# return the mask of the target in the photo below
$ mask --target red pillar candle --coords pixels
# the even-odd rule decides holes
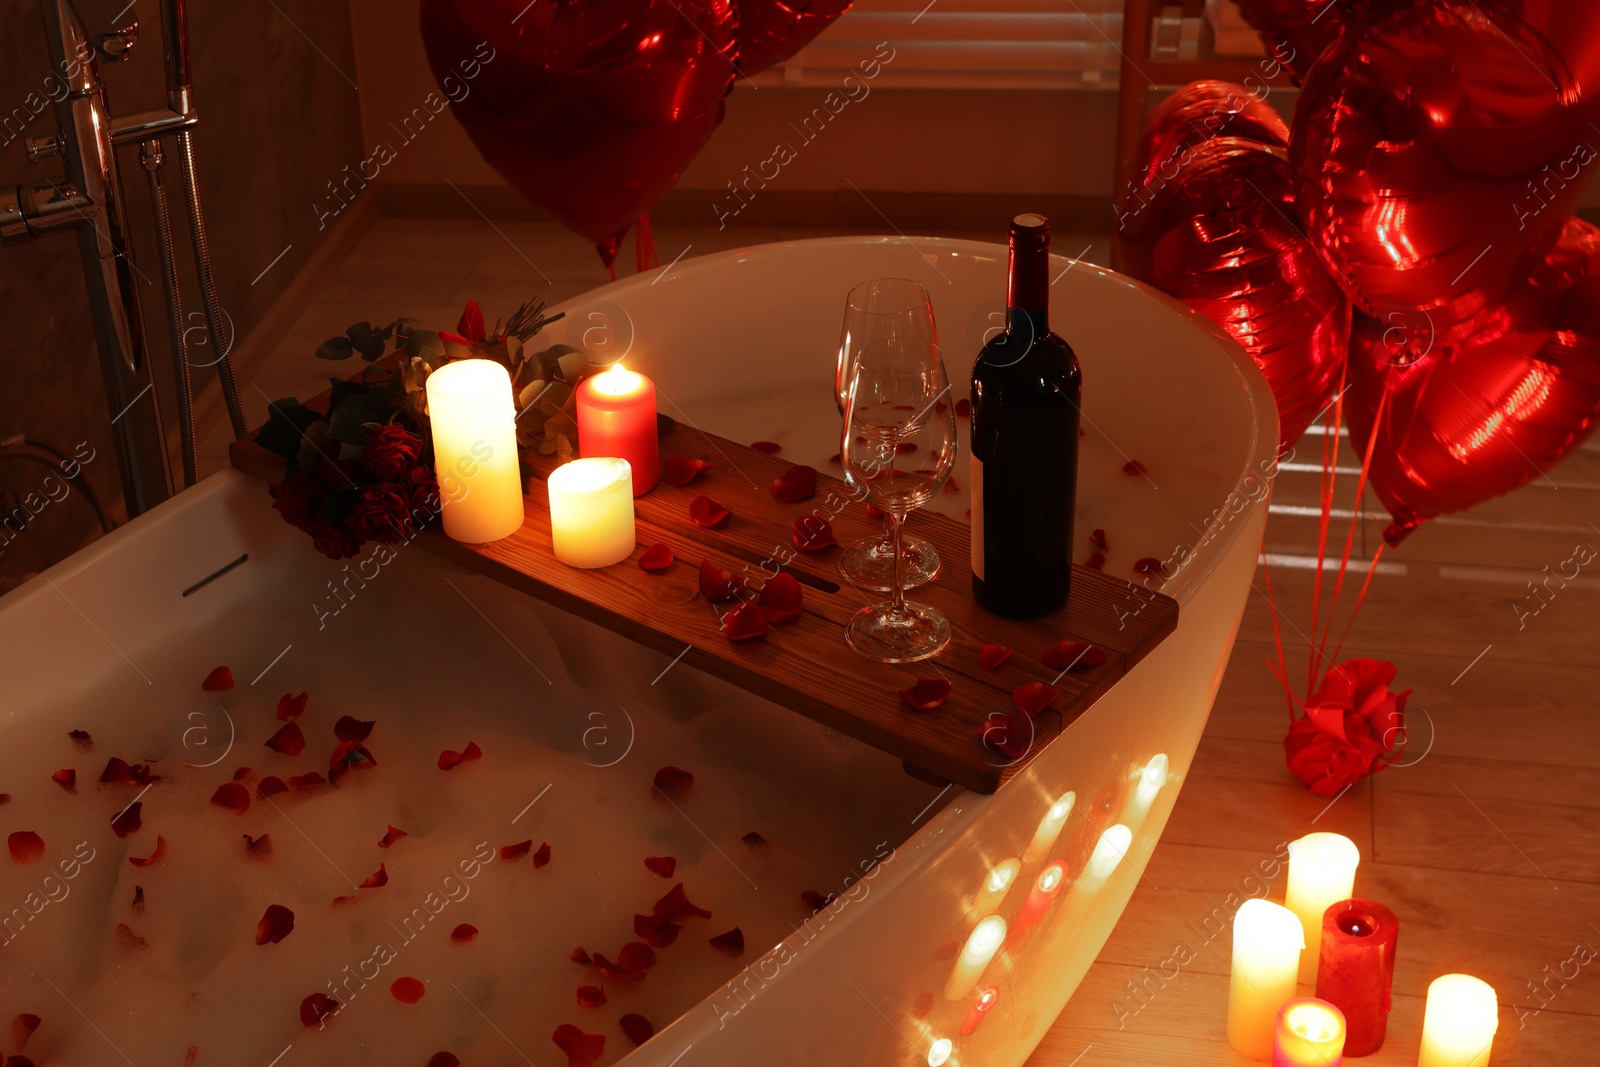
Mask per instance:
[[[1381,1048],[1386,1035],[1387,1017],[1391,1008],[1391,990],[1399,923],[1393,912],[1379,903],[1354,897],[1331,905],[1323,915],[1322,942],[1315,996],[1336,1006],[1345,1016],[1347,1034],[1344,1055],[1352,1057],[1368,1056]]]
[[[654,487],[659,478],[660,466],[655,385],[648,378],[618,364],[581,382],[577,392],[577,421],[580,453],[584,458],[605,457],[626,459],[632,467],[634,496],[640,496]]]

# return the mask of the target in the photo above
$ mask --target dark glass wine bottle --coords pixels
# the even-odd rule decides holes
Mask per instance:
[[[1009,231],[1010,258],[1006,329],[984,344],[974,363],[971,382],[970,467],[973,591],[980,605],[999,616],[1022,619],[1046,615],[1060,608],[1068,597],[1079,440],[1080,365],[1071,347],[1048,328],[1050,227],[1043,216],[1025,213],[1014,218]]]

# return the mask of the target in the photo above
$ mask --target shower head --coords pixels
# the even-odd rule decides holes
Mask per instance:
[[[137,0],[55,0],[59,4],[70,7],[83,27],[87,39],[100,60],[110,62],[121,60],[130,52],[138,37],[139,23],[135,8]]]

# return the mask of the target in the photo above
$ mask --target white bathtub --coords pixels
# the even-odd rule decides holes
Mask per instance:
[[[1105,528],[1112,574],[1149,555],[1178,567],[1163,589],[1182,603],[1178,631],[996,796],[943,791],[909,778],[897,762],[651,652],[411,549],[356,584],[275,517],[262,484],[232,473],[211,478],[0,601],[0,791],[0,832],[42,828],[46,859],[1,870],[0,925],[0,1018],[31,1011],[45,1018],[27,1053],[52,1064],[177,1062],[194,1045],[200,1063],[417,1063],[448,1049],[466,1063],[561,1063],[550,1033],[563,1021],[607,1036],[604,1063],[629,1051],[616,1016],[640,1011],[659,1028],[629,1064],[939,1063],[1008,1067],[1024,1061],[1074,990],[1132,893],[1189,766],[1231,648],[1260,545],[1277,429],[1268,386],[1239,348],[1178,304],[1098,267],[1056,260],[1051,314],[1084,363],[1086,417],[1077,529]],[[852,238],[787,243],[691,259],[573,300],[547,337],[618,353],[657,381],[666,414],[737,440],[779,440],[787,458],[826,469],[837,440],[831,354],[845,290],[873,275],[913,276],[931,289],[952,376],[963,382],[970,357],[1003,308],[1005,251],[997,246],[934,239]],[[202,802],[240,764],[271,774],[283,759],[262,748],[280,692],[311,692],[305,730],[315,756],[336,713],[377,720],[378,766],[331,790],[234,815]],[[671,886],[641,867],[643,854],[674,854],[691,897],[715,918],[691,920],[645,981],[607,984],[606,1007],[577,1008],[571,989],[594,979],[564,956],[575,943],[608,953],[630,938],[625,920]],[[485,840],[495,847],[528,838],[555,845],[549,867],[493,863],[427,927],[400,917]],[[145,829],[120,840],[108,823],[135,793],[94,782],[108,755],[155,760],[165,779],[143,797]],[[951,981],[976,922],[993,912],[1009,925],[1008,939],[972,982]],[[695,771],[695,788],[676,810],[650,797],[651,775],[668,763]],[[290,902],[296,931],[277,945],[256,946],[249,935],[266,902]],[[302,1027],[296,1009],[306,993],[347,991],[326,1030]],[[447,777],[425,762],[473,739],[486,758]],[[705,939],[738,923],[749,947],[737,963],[708,950]],[[238,837],[268,832],[277,844],[270,866],[242,860]],[[382,991],[402,973],[424,980],[428,996],[405,1006]],[[218,662],[233,666],[236,690],[202,694],[198,681]],[[983,893],[995,869],[1012,857],[1023,862],[1003,900]],[[1114,823],[1132,831],[1127,853],[1090,853]],[[81,839],[95,855],[69,883],[58,867]],[[1066,792],[1077,797],[1057,836],[1040,826]],[[172,851],[155,866],[134,867],[164,828]],[[1066,878],[1028,907],[1042,873],[1060,862]],[[839,895],[808,922],[801,889]],[[484,931],[469,947],[442,936],[460,920]],[[382,889],[349,889],[382,861],[391,881]],[[186,596],[182,590],[243,554],[249,560]],[[48,874],[60,885],[37,911],[25,903]],[[50,781],[49,772],[76,765],[77,796]],[[399,959],[372,965],[371,945],[388,939]],[[385,821],[412,835],[379,852]],[[80,726],[95,735],[91,754],[65,736]],[[146,910],[129,910],[134,884],[146,888]],[[1146,464],[1148,479],[1121,472],[1129,458]],[[771,843],[753,850],[740,837],[754,829]],[[953,495],[938,505],[958,517],[966,503]],[[129,948],[118,923],[146,943]]]

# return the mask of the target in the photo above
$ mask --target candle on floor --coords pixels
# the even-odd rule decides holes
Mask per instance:
[[[1339,1007],[1346,1020],[1345,1054],[1355,1058],[1370,1055],[1379,1050],[1385,1041],[1387,1020],[1391,1007],[1391,992],[1399,923],[1392,911],[1374,901],[1351,898],[1328,907],[1323,919],[1321,953],[1316,986],[1316,996]]]
[[[1347,837],[1333,833],[1311,833],[1288,844],[1290,859],[1285,905],[1298,916],[1303,926],[1306,950],[1300,961],[1299,981],[1310,983],[1316,980],[1324,915],[1330,905],[1352,896],[1355,872],[1360,860],[1359,850]]]
[[[1447,974],[1434,980],[1428,987],[1418,1067],[1488,1067],[1493,1039],[1498,1026],[1498,1005],[1495,989],[1479,979],[1463,974]]]
[[[1237,1052],[1249,1059],[1268,1060],[1272,1055],[1278,1014],[1282,1006],[1294,998],[1298,965],[1305,938],[1298,917],[1286,907],[1254,897],[1242,904],[1235,915],[1227,1024],[1227,1041]]]
[[[466,543],[483,543],[506,537],[521,527],[524,515],[515,426],[515,414],[509,373],[502,365],[486,359],[467,359],[450,362],[429,374],[425,386],[434,450],[435,474],[441,490],[443,528],[448,537]]]
[[[965,944],[948,979],[944,992],[947,999],[953,1001],[962,999],[973,990],[986,967],[1003,943],[1007,928],[1006,920],[997,915],[990,915],[976,924]]]
[[[554,551],[558,559],[569,566],[588,569],[604,567],[626,560],[634,550],[636,538],[630,463],[622,458],[583,458],[566,463],[552,471],[547,481]]]
[[[650,379],[618,364],[583,381],[577,391],[577,419],[580,453],[584,458],[611,457],[626,459],[634,469],[634,496],[643,495],[657,484],[660,468],[655,385]]]
[[[1272,1059],[1273,1067],[1342,1067],[1346,1036],[1344,1016],[1336,1006],[1315,998],[1299,998],[1285,1004],[1279,1017]]]

